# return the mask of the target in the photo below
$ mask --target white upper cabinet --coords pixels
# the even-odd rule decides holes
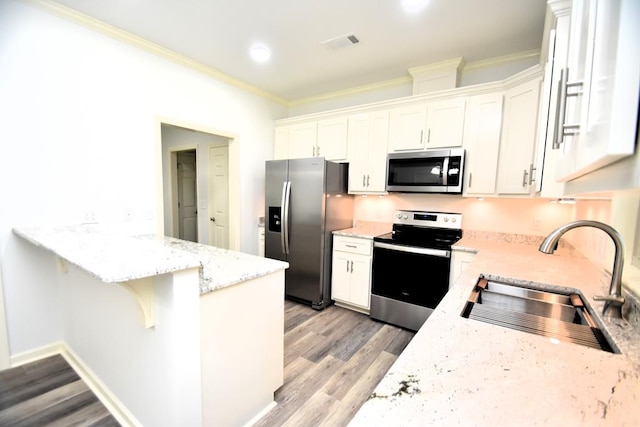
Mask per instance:
[[[274,159],[296,158],[323,157],[327,160],[340,162],[347,160],[348,151],[347,146],[347,117],[338,117],[316,121],[311,121],[276,127],[274,155]]]
[[[315,157],[317,148],[317,122],[313,121],[314,122],[296,124],[289,126],[289,158],[302,158]]]
[[[389,126],[389,152],[396,151],[420,150],[425,148],[425,134],[427,107],[426,103],[393,108],[390,113]]]
[[[462,147],[465,107],[465,97],[440,101],[435,101],[407,106],[398,107],[391,110],[390,119],[389,152],[406,151],[450,147]]]
[[[440,102],[429,103],[427,107],[427,125],[426,148],[430,149],[433,148],[458,147],[462,146],[463,142],[463,132],[465,117],[465,98],[463,97]]]
[[[534,154],[538,123],[539,98],[541,79],[535,78],[504,91],[504,109],[498,166],[498,179],[496,189],[497,193],[504,194],[529,194],[535,186]]]
[[[470,97],[466,103],[463,146],[466,153],[464,179],[464,196],[477,196],[495,193],[502,118],[502,110],[503,96],[502,92]]]
[[[276,127],[275,131],[274,152],[274,160],[280,160],[289,158],[289,129],[286,125],[281,127]]]
[[[556,181],[556,173],[561,152],[557,148],[556,121],[559,113],[560,77],[566,67],[569,41],[569,32],[571,8],[571,0],[549,2],[552,14],[552,21],[549,37],[548,51],[541,97],[537,154],[537,162],[539,174],[538,184],[536,190],[540,192],[540,197],[555,198],[564,197],[564,183]]]
[[[333,161],[346,161],[348,152],[347,147],[347,137],[348,121],[347,117],[339,117],[329,119],[319,120],[317,124],[317,147],[315,156],[324,157],[328,160]]]
[[[357,114],[349,117],[348,122],[349,174],[349,193],[358,194],[380,194],[385,193],[386,163],[389,115],[388,111],[380,111],[376,112]]]
[[[560,181],[572,180],[633,154],[635,149],[638,114],[638,97],[640,86],[640,50],[637,45],[640,35],[640,3],[636,0],[574,0],[572,4],[568,58],[561,85],[560,105],[557,123],[561,154],[557,177]]]

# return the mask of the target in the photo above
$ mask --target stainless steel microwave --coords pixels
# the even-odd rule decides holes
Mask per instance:
[[[462,182],[465,154],[464,148],[453,148],[438,150],[426,150],[411,152],[389,153],[387,157],[386,182],[386,191],[391,192],[434,193],[462,194]]]

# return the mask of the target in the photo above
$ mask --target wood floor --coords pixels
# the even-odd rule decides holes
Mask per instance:
[[[398,356],[415,334],[405,330],[371,320],[368,316],[333,305],[318,312],[305,305],[285,301],[284,384],[275,394],[277,405],[253,427],[297,426],[311,427],[318,426],[338,427],[347,425]],[[65,427],[72,426],[120,426],[116,420],[96,397],[62,356],[58,355],[0,372],[0,426],[22,427],[41,426]]]
[[[56,355],[0,372],[0,426],[24,427],[39,426],[66,427],[71,426],[119,426],[119,424],[61,355]]]
[[[277,405],[253,427],[292,426],[322,426],[333,427],[346,426],[402,351],[414,336],[411,332],[372,320],[366,315],[335,306],[331,306],[319,312],[303,305],[286,300],[285,307],[284,385],[274,393]]]

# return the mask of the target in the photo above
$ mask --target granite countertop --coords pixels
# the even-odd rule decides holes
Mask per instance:
[[[359,221],[351,228],[333,231],[333,235],[337,235],[349,237],[355,237],[367,239],[373,239],[373,237],[387,233],[392,231],[392,224],[388,223],[384,223],[363,221]]]
[[[457,425],[492,426],[498,425],[619,426],[637,426],[640,422],[640,325],[624,320],[601,319],[602,303],[593,301],[592,295],[608,293],[610,276],[570,247],[560,247],[552,256],[539,253],[537,244],[526,239],[503,241],[465,237],[455,245],[454,250],[476,252],[475,257],[397,360],[352,421],[351,426],[390,426]],[[549,288],[566,287],[577,289],[597,313],[599,319],[623,354],[615,354],[565,342],[555,343],[544,337],[460,317],[464,305],[480,275],[484,275],[491,279],[530,283]]]
[[[33,244],[50,251],[70,263],[84,270],[89,274],[107,283],[124,282],[200,266],[200,293],[202,294],[288,268],[288,263],[155,234],[132,235],[120,233],[116,230],[99,225],[79,225],[74,226],[40,227],[15,227],[12,232]]]

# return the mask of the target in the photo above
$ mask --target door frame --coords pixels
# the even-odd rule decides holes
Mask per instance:
[[[176,126],[222,137],[228,139],[229,161],[229,250],[240,251],[240,245],[240,155],[240,141],[235,133],[210,127],[206,125],[160,116],[154,116],[154,127],[156,134],[154,150],[156,169],[156,192],[157,196],[156,213],[158,219],[157,224],[157,231],[160,235],[164,235],[164,210],[165,202],[163,192],[163,170],[167,165],[163,165],[163,154],[161,124]],[[171,149],[172,158],[176,151],[181,151],[185,149],[196,149],[196,160],[201,154],[194,145],[186,145],[182,147],[175,147]],[[170,208],[169,219],[173,235],[175,220]],[[170,192],[172,199],[177,192],[171,187]],[[200,189],[197,185],[198,200],[200,200]]]

